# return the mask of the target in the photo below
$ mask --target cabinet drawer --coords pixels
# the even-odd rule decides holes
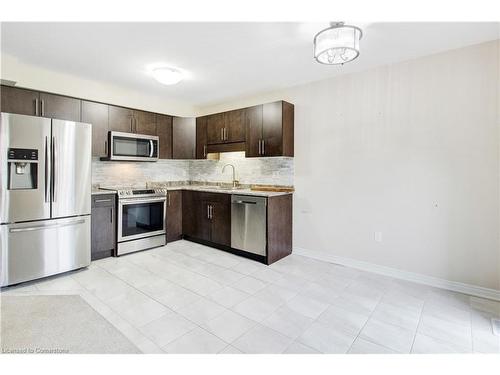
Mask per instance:
[[[98,195],[93,195],[92,198],[92,207],[114,207],[115,205],[115,199],[116,199],[114,194],[100,194]]]

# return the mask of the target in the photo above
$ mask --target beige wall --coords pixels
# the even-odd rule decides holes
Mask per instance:
[[[500,290],[499,219],[499,102],[499,42],[495,41],[301,86],[200,110],[200,115],[284,98],[295,104],[295,155],[294,242],[295,246],[445,279]],[[374,232],[382,232],[382,243],[374,240]]]
[[[195,107],[188,103],[178,101],[170,100],[157,96],[148,95],[143,92],[131,90],[118,86],[100,82],[85,79],[67,74],[57,72],[25,63],[9,55],[2,53],[1,60],[0,78],[17,82],[17,86],[82,98],[99,101],[111,104],[119,105],[179,116],[192,116],[196,109]]]

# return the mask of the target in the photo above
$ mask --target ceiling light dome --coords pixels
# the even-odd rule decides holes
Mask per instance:
[[[335,23],[331,23],[330,27],[319,32],[314,38],[314,57],[319,63],[331,65],[343,64],[353,60],[359,56],[359,42],[362,37],[362,30],[358,27],[344,24],[344,22],[337,22]]]
[[[178,70],[172,68],[163,67],[152,70],[152,76],[159,82],[165,85],[173,85],[179,83],[183,78],[183,73]]]

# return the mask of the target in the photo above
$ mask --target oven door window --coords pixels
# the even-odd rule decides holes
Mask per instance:
[[[123,205],[122,212],[122,237],[134,236],[136,235],[147,234],[151,232],[160,231],[164,229],[164,202],[152,202],[150,203],[145,203],[129,204]]]
[[[127,137],[113,136],[113,154],[116,156],[148,157],[149,157],[151,153],[151,149],[153,141],[146,139],[135,138]]]

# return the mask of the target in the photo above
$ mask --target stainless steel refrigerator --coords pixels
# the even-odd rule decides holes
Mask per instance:
[[[5,286],[52,275],[90,265],[91,243],[91,124],[6,113],[1,113],[0,130],[0,286]]]

